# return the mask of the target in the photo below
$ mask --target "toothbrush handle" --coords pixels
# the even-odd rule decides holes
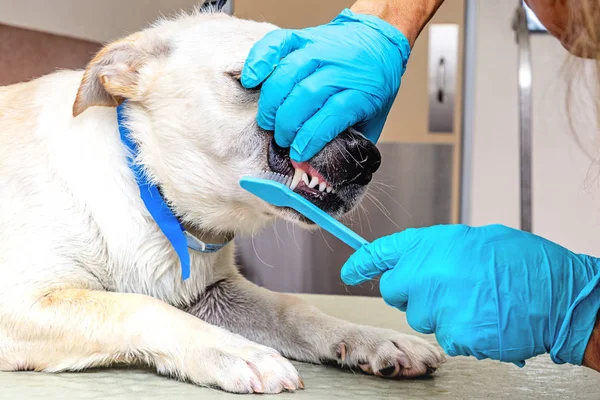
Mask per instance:
[[[321,226],[326,230],[333,235],[337,237],[355,250],[357,250],[366,245],[370,243],[359,235],[344,225],[340,223],[338,225],[334,225],[322,224]]]
[[[306,216],[311,216],[314,222],[327,231],[341,240],[354,249],[357,250],[365,245],[369,244],[369,242],[349,228],[329,215],[318,207],[311,203],[305,202],[295,203],[293,207],[297,211]]]

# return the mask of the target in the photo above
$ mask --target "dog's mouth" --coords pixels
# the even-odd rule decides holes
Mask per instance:
[[[289,150],[278,146],[273,138],[271,139],[268,151],[268,164],[271,171],[290,177],[292,181],[290,188],[328,213],[332,214],[341,208],[344,202],[340,197],[338,191],[340,188],[331,177],[326,176],[324,172],[317,170],[316,166],[308,162],[298,163],[290,159]],[[285,208],[286,212],[290,212],[297,216],[300,220],[311,225],[313,222],[291,209]]]
[[[320,173],[307,162],[300,163],[290,160],[291,164],[295,170],[290,188],[294,190],[298,189],[298,192],[305,192],[310,193],[313,195],[318,195],[335,194],[333,187]]]
[[[373,173],[380,164],[380,155],[375,146],[358,133],[345,132],[328,145],[318,154],[307,162],[298,163],[290,159],[289,149],[280,147],[271,136],[268,151],[268,165],[271,171],[287,176],[291,179],[291,189],[334,217],[338,217],[347,212],[357,204],[371,179]],[[304,222],[309,224],[312,222],[291,209],[285,209],[287,213],[291,213]]]

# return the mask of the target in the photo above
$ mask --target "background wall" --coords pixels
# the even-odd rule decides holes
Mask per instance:
[[[535,232],[579,252],[600,255],[600,192],[598,179],[591,162],[577,145],[569,129],[565,101],[566,84],[563,66],[568,54],[556,39],[548,35],[533,35],[532,40],[533,58],[533,226]],[[476,225],[502,223],[515,227],[519,226],[518,122],[517,95],[517,49],[510,23],[516,2],[504,1],[475,0],[476,12],[476,42],[472,152],[472,164],[467,173],[471,175],[470,200],[470,212],[464,216],[466,222]],[[592,109],[590,101],[580,100],[577,104],[579,110],[574,116],[577,122],[578,133],[588,137],[597,135],[597,130],[586,118]],[[575,91],[581,100],[589,96],[588,86],[594,83],[584,79],[576,83]]]
[[[472,124],[472,154],[470,198],[471,208],[469,213],[463,216],[465,221],[477,225],[498,222],[517,227],[519,223],[518,162],[518,121],[517,98],[517,50],[511,26],[511,19],[517,2],[503,1],[475,0],[476,35],[473,121],[464,121]]]
[[[100,47],[98,43],[54,35],[0,24],[0,86],[28,80],[50,73],[60,68],[73,69],[83,68]]]
[[[93,41],[104,42],[114,39],[125,34],[134,32],[147,25],[159,15],[169,15],[184,9],[188,9],[203,2],[202,0],[104,0],[100,1],[82,0],[0,0],[0,23],[4,23]]]
[[[100,48],[100,44],[136,31],[146,26],[161,15],[171,15],[182,10],[188,10],[202,3],[202,0],[105,0],[101,2],[85,0],[0,0],[0,85],[28,80],[48,73],[60,68],[76,69],[83,68],[96,51]]]

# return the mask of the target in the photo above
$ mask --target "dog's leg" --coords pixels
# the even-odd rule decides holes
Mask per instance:
[[[140,362],[155,366],[159,373],[191,381],[199,385],[218,386],[228,391],[240,393],[260,392],[275,393],[284,390],[293,390],[303,385],[294,367],[273,349],[252,342],[242,337],[206,323],[157,299],[143,295],[72,289],[54,291],[29,302],[20,302],[22,306],[0,307],[0,370],[70,371],[116,363],[129,363]]]
[[[196,304],[190,307],[187,311],[210,323],[220,326],[254,341],[277,349],[285,356],[296,360],[317,363],[335,363],[350,368],[359,367],[365,372],[387,377],[424,375],[433,372],[445,359],[441,351],[432,345],[417,337],[403,334],[390,330],[358,325],[331,317],[293,296],[275,293],[254,285],[238,275],[232,275],[230,279],[222,280],[210,286]]]

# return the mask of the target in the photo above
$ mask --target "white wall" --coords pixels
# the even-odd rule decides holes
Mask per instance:
[[[161,14],[168,15],[183,9],[188,9],[203,2],[203,0],[104,0],[100,1],[92,0],[0,0],[0,23],[38,30],[100,42],[106,42],[128,33],[134,32],[145,26]]]
[[[558,242],[575,251],[600,255],[600,180],[593,180],[589,173],[591,163],[577,145],[568,128],[565,101],[565,81],[562,69],[567,53],[554,38],[546,35],[532,36],[533,60],[533,194],[534,232]],[[470,198],[470,211],[465,220],[474,225],[501,223],[515,227],[519,226],[518,116],[517,95],[517,50],[511,26],[511,21],[516,1],[476,0],[477,36],[476,51],[474,109]],[[589,124],[578,124],[579,133],[590,136],[595,132]],[[589,101],[586,107],[591,110]]]
[[[516,227],[519,225],[518,170],[518,114],[517,105],[516,76],[517,54],[513,34],[509,27],[515,3],[511,1],[476,0],[476,19],[475,80],[474,109],[471,176],[470,215],[466,216],[468,222],[475,225],[480,225],[497,222]]]
[[[549,36],[533,38],[534,90],[533,128],[534,168],[533,177],[534,187],[534,224],[536,232],[546,236],[576,251],[600,255],[600,180],[598,166],[587,157],[581,147],[577,145],[575,134],[579,136],[600,138],[600,133],[589,118],[594,114],[593,98],[587,89],[585,81],[574,82],[577,97],[572,100],[574,104],[584,106],[574,110],[573,117],[577,122],[574,133],[569,126],[565,99],[567,86],[566,71],[562,70],[568,54],[557,41]],[[587,150],[595,153],[595,147],[590,141],[583,144]]]

